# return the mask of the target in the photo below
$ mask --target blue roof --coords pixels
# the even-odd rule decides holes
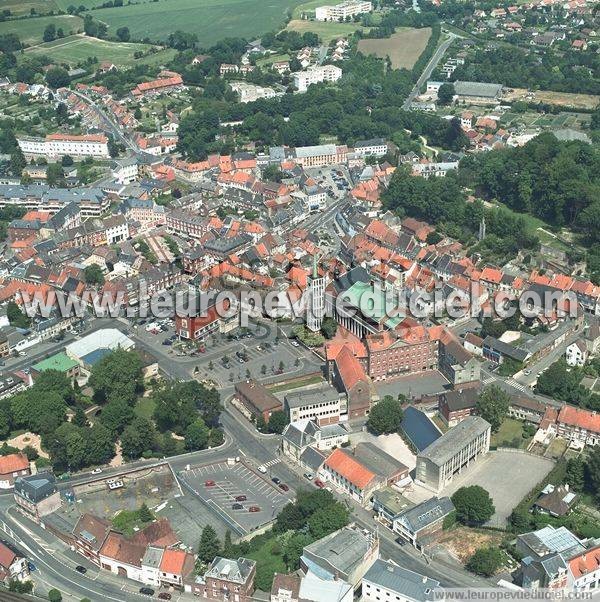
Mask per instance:
[[[107,348],[99,348],[83,356],[81,359],[86,366],[92,366],[99,362],[102,358],[111,353],[111,350]]]
[[[401,429],[405,435],[418,451],[421,452],[440,437],[441,433],[432,421],[421,411],[411,406],[404,411]]]

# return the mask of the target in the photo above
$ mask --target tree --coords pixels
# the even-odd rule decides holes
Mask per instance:
[[[447,105],[451,103],[455,94],[455,89],[453,83],[443,83],[440,87],[437,94],[438,100],[439,105]]]
[[[305,516],[296,503],[288,503],[282,509],[277,516],[275,526],[275,530],[282,533],[289,531],[297,531],[302,528],[305,523]]]
[[[205,423],[201,418],[198,418],[188,426],[185,432],[185,446],[188,451],[193,451],[205,449],[207,445],[209,437],[209,430]]]
[[[61,165],[64,167],[69,167],[71,166],[75,163],[70,155],[64,155],[61,159]]]
[[[59,67],[52,67],[47,71],[46,76],[46,81],[49,87],[55,89],[68,86],[70,82],[70,77],[66,69]]]
[[[595,446],[589,454],[586,466],[587,471],[587,479],[589,487],[592,492],[596,497],[600,497],[600,446]]]
[[[148,507],[145,502],[144,502],[138,511],[138,517],[141,522],[145,523],[149,523],[154,520],[154,516]]]
[[[100,420],[102,424],[114,437],[121,433],[134,417],[134,411],[131,405],[127,403],[124,399],[114,399],[108,403],[101,409]]]
[[[84,272],[85,282],[88,284],[94,284],[100,286],[104,284],[105,280],[104,275],[101,268],[96,264],[91,264],[85,268]]]
[[[274,411],[269,418],[269,421],[267,425],[268,431],[271,433],[281,434],[289,422],[286,413],[283,411]]]
[[[480,525],[485,523],[492,517],[495,512],[495,508],[492,500],[488,492],[483,487],[476,485],[459,488],[454,494],[451,499],[455,507],[457,518],[462,524],[469,525]]]
[[[333,318],[329,317],[325,317],[322,322],[321,328],[321,332],[326,339],[331,339],[335,337],[337,330],[337,322]]]
[[[470,558],[466,565],[467,569],[476,574],[489,577],[495,574],[503,564],[503,558],[502,551],[497,547],[488,547],[484,548],[479,548]]]
[[[305,533],[294,533],[289,537],[285,543],[283,551],[283,558],[287,568],[290,572],[298,569],[300,565],[300,558],[303,553],[303,549],[313,541],[310,535]]]
[[[72,387],[70,379],[64,373],[57,370],[44,370],[37,378],[34,386],[36,390],[47,393],[52,392],[58,394],[65,403],[70,404],[74,402],[75,398],[75,393]]]
[[[477,411],[480,416],[490,423],[493,432],[497,432],[508,413],[510,405],[510,396],[497,385],[491,385],[483,389],[478,398],[476,406]]]
[[[86,448],[87,452],[86,465],[96,465],[105,464],[113,458],[115,453],[115,440],[110,430],[103,423],[96,423],[91,428],[86,431],[87,441]]]
[[[55,392],[45,392],[34,386],[34,387],[15,396],[10,400],[13,419],[16,427],[25,428],[39,434],[45,434],[53,432],[65,421],[66,411],[66,406],[63,399]]]
[[[585,461],[580,456],[569,459],[567,463],[565,479],[569,486],[576,491],[582,491],[585,484],[585,467],[586,469]]]
[[[281,182],[283,175],[278,165],[273,164],[266,167],[262,170],[262,176],[263,180],[266,180],[276,182]]]
[[[48,600],[51,602],[61,602],[62,600],[62,595],[60,591],[54,588],[48,591]]]
[[[22,312],[18,305],[13,301],[9,301],[6,309],[7,315],[10,325],[20,328],[27,328],[30,326],[31,320],[26,314]]]
[[[371,409],[367,423],[368,428],[377,435],[394,433],[398,431],[401,425],[403,414],[400,402],[387,394],[383,399],[376,403],[374,407]]]
[[[156,443],[156,433],[154,427],[150,421],[140,416],[136,416],[123,432],[121,436],[121,447],[123,455],[127,458],[132,460],[141,457],[144,452],[153,450]]]
[[[62,166],[58,163],[53,163],[48,165],[46,173],[46,182],[49,186],[66,187],[66,182]]]
[[[318,510],[309,518],[308,523],[311,535],[317,540],[343,527],[348,524],[349,514],[348,510],[339,502],[335,503],[327,507],[322,508]]]
[[[116,30],[116,35],[119,41],[124,42],[128,42],[130,39],[130,31],[128,27],[121,27]]]
[[[94,397],[96,401],[101,403],[121,399],[132,405],[136,402],[137,394],[142,389],[142,363],[138,354],[134,351],[127,351],[119,348],[105,356],[92,367],[89,384],[94,391]]]
[[[10,169],[12,174],[17,177],[21,176],[23,171],[27,164],[27,162],[21,150],[18,147],[12,151],[10,155]]]
[[[43,38],[44,42],[50,42],[56,39],[56,27],[55,25],[51,23],[51,24],[47,25],[45,29],[43,34]]]
[[[198,558],[203,562],[207,564],[211,563],[218,554],[221,548],[216,532],[211,525],[207,525],[203,528],[198,550]]]

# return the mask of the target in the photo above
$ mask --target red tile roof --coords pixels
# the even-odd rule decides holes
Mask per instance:
[[[600,414],[583,409],[570,406],[563,406],[558,415],[557,423],[581,428],[591,432],[600,433]]]
[[[0,541],[0,566],[9,569],[13,563],[17,555],[7,546]]]
[[[342,450],[338,448],[329,456],[325,462],[325,466],[334,471],[343,477],[356,487],[360,489],[366,488],[376,476],[376,475],[361,464],[355,459]]]
[[[182,575],[187,555],[185,551],[181,550],[174,550],[166,549],[163,554],[160,566],[160,571],[175,575]]]
[[[0,457],[0,474],[5,475],[24,470],[29,469],[29,462],[26,456],[20,453],[15,453]]]
[[[600,567],[600,546],[587,550],[580,554],[572,558],[568,561],[570,570],[575,580],[583,576],[599,569]]]
[[[338,369],[339,374],[347,391],[351,390],[354,386],[360,382],[366,382],[368,379],[362,366],[351,350],[349,346],[343,346],[342,350],[339,352],[335,361]]]

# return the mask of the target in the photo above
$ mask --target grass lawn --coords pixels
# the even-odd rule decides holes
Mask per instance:
[[[257,574],[261,575],[259,582],[262,586],[267,574],[271,576],[275,573],[287,573],[287,568],[281,555],[281,547],[274,536],[267,539],[260,547],[246,554],[247,557],[257,561]],[[261,576],[265,576],[264,580]]]
[[[523,429],[524,423],[518,420],[510,418],[506,418],[497,433],[492,433],[490,445],[493,447],[510,447],[522,449],[526,449],[532,437],[523,438]]]
[[[281,53],[283,54],[274,54],[266,56],[257,60],[256,62],[257,66],[262,67],[270,65],[276,62],[283,61],[290,61],[290,55]]]
[[[150,397],[142,397],[138,399],[138,400],[134,409],[136,415],[144,418],[151,419],[156,405],[154,399]]]
[[[284,391],[287,391],[307,386],[319,383],[323,381],[323,378],[320,376],[314,375],[316,376],[307,376],[306,378],[293,381],[293,382],[269,385],[266,385],[266,388],[272,393],[276,393]]]
[[[335,39],[342,37],[346,37],[354,33],[355,31],[369,29],[363,27],[359,24],[355,23],[324,22],[305,20],[294,19],[289,22],[287,26],[288,30],[296,31],[302,34],[309,31],[319,35],[323,42],[327,43]]]
[[[143,2],[117,7],[95,10],[94,17],[109,24],[109,33],[114,33],[119,27],[128,26],[134,38],[166,39],[170,33],[180,30],[198,35],[200,46],[209,46],[226,37],[243,37],[252,40],[265,32],[275,30],[283,26],[286,16],[303,0],[270,0],[266,3],[261,0],[161,0],[157,2]],[[57,0],[63,9],[67,7],[71,0]]]
[[[152,46],[146,44],[113,42],[79,35],[74,35],[66,38],[38,45],[27,50],[25,54],[40,54],[48,56],[57,62],[76,64],[91,56],[95,56],[100,61],[109,61],[119,66],[125,66],[137,64],[165,64],[177,53],[174,49],[161,49],[156,53],[134,60],[134,53],[138,51],[147,52]]]
[[[47,25],[54,24],[57,28],[62,28],[64,32],[65,36],[75,33],[83,28],[83,21],[79,16],[66,15],[58,16],[46,16],[34,18],[0,22],[0,35],[11,33],[17,34],[23,43],[30,45],[41,43],[43,40],[43,34]]]
[[[317,7],[322,6],[328,6],[337,4],[339,0],[310,0],[295,7],[292,13],[292,19],[300,19],[303,13],[309,12],[314,13]]]

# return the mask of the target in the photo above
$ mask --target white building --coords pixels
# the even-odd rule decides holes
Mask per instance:
[[[106,240],[108,245],[111,245],[120,242],[129,238],[129,227],[127,221],[123,215],[115,215],[104,220]]]
[[[239,95],[240,102],[243,103],[253,102],[263,98],[272,98],[283,95],[283,92],[278,92],[270,87],[265,87],[241,81],[233,81],[229,83],[232,90]]]
[[[296,163],[304,167],[319,167],[347,163],[348,149],[345,145],[338,146],[334,144],[321,145],[301,147],[296,147],[293,159]]]
[[[434,599],[434,590],[440,586],[440,582],[397,565],[393,562],[377,559],[364,576],[362,582],[362,602],[378,602],[383,601],[406,602],[427,602]]]
[[[44,138],[36,138],[28,137],[17,139],[19,146],[26,158],[38,157],[42,156],[47,158],[56,159],[66,155],[76,158],[84,157],[105,158],[109,158],[108,143],[108,138],[102,134],[86,135],[70,135],[57,133],[48,135]]]
[[[372,2],[368,1],[354,1],[350,0],[331,6],[321,6],[316,8],[315,13],[315,19],[318,21],[343,21],[356,15],[372,12],[373,9]]]
[[[363,157],[371,156],[382,157],[389,151],[385,140],[381,138],[374,139],[357,141],[354,146],[354,153]]]
[[[292,73],[292,78],[295,88],[300,92],[305,92],[310,85],[325,82],[337,82],[342,76],[342,69],[333,65],[324,65],[310,68],[305,71],[301,71]]]
[[[566,361],[569,366],[574,366],[583,367],[586,361],[588,356],[588,352],[586,344],[583,340],[579,339],[567,347],[565,355],[566,355]]]
[[[111,169],[112,175],[119,184],[130,184],[138,179],[139,172],[137,160],[133,158],[127,158],[115,161],[111,164]]]

